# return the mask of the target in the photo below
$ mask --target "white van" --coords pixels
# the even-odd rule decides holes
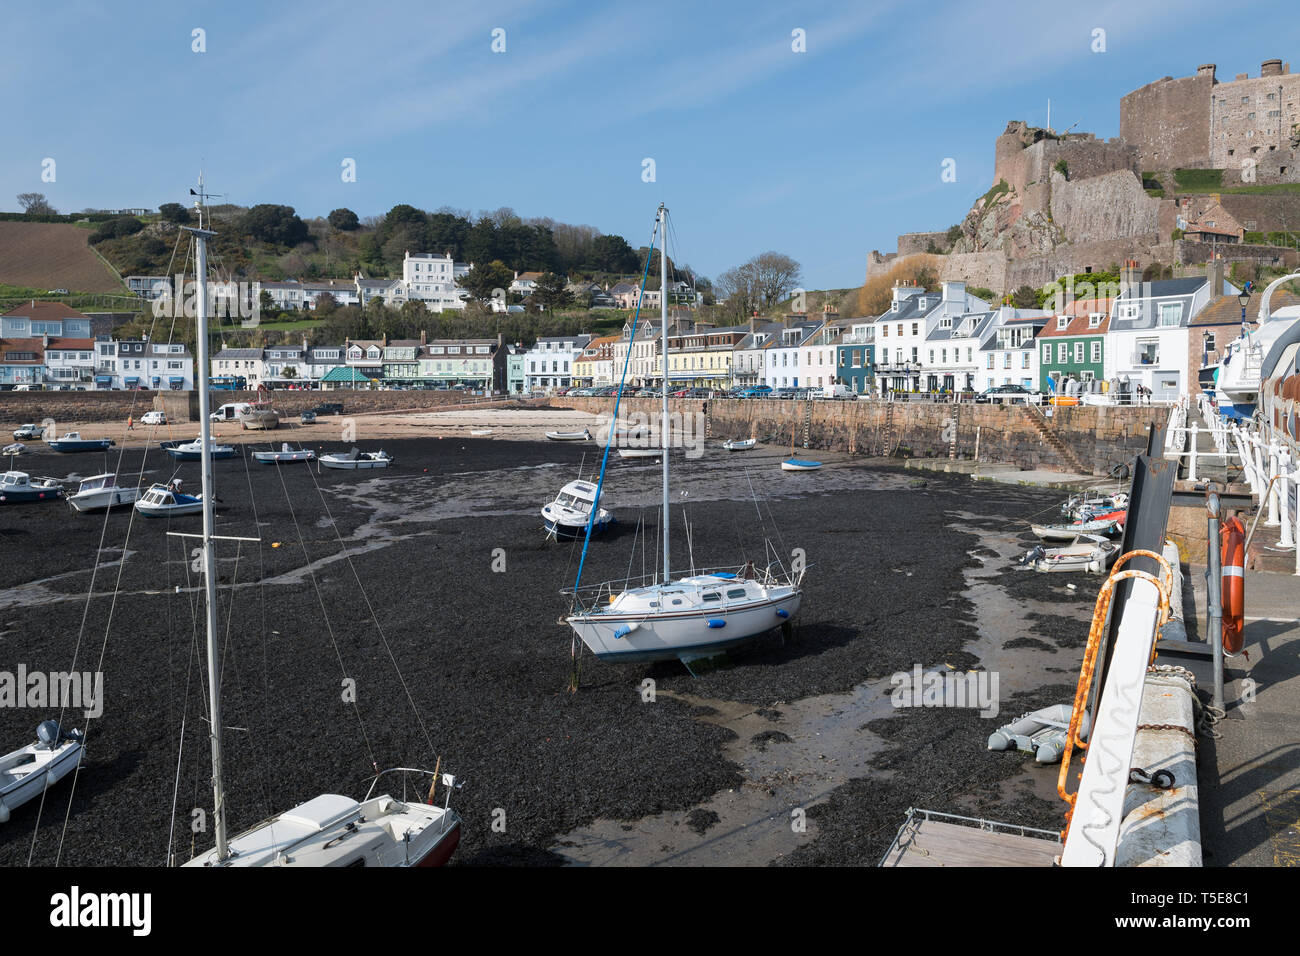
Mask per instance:
[[[845,384],[835,383],[824,387],[821,397],[829,399],[850,399],[853,397],[849,389]]]
[[[247,403],[227,403],[222,405],[210,414],[210,420],[214,422],[237,421],[240,409],[247,407]]]

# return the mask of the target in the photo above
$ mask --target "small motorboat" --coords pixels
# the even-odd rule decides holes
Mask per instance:
[[[565,485],[555,499],[541,509],[547,536],[558,538],[570,538],[585,536],[587,525],[590,518],[592,534],[599,534],[608,528],[615,520],[608,510],[599,507],[593,518],[592,508],[596,500],[597,486],[591,482],[576,480]]]
[[[37,726],[37,741],[0,758],[0,824],[7,823],[13,810],[42,794],[44,790],[66,776],[77,767],[83,752],[82,733],[78,730],[63,732],[56,721],[48,720]]]
[[[472,429],[469,434],[474,437],[482,437],[490,435],[493,433],[493,429]]]
[[[52,478],[41,478],[33,479],[26,473],[18,471],[7,471],[0,475],[0,504],[15,504],[53,500],[63,496],[64,490],[60,482]]]
[[[1073,542],[1084,536],[1109,536],[1121,531],[1126,512],[1118,512],[1106,517],[1066,524],[1045,525],[1035,524],[1031,525],[1031,530],[1036,536],[1045,541]]]
[[[756,439],[741,439],[726,440],[723,444],[724,449],[733,452],[753,449],[756,445]]]
[[[169,485],[155,483],[140,497],[134,503],[135,510],[144,517],[163,517],[194,514],[201,512],[203,508],[202,496],[191,496],[179,492],[179,482],[175,481]]]
[[[279,464],[315,461],[316,456],[314,450],[304,449],[292,449],[288,443],[283,443],[280,451],[265,451],[253,452],[252,456],[255,461],[265,464]]]
[[[664,451],[660,448],[654,447],[636,448],[619,446],[617,450],[620,457],[628,459],[639,459],[660,458]]]
[[[117,486],[117,475],[110,473],[105,473],[83,479],[80,483],[77,491],[67,497],[68,502],[76,512],[86,512],[110,509],[117,506],[134,504],[139,496],[139,488]]]
[[[781,462],[781,468],[785,471],[810,471],[819,469],[823,467],[823,463],[817,461],[789,458]]]
[[[49,448],[55,452],[64,453],[75,453],[106,450],[116,444],[112,439],[83,439],[78,432],[68,432],[58,439],[48,442]]]
[[[14,442],[0,449],[0,454],[7,456],[13,456],[23,454],[27,452],[27,446],[21,442]]]
[[[202,438],[196,438],[190,441],[183,442],[178,440],[160,442],[160,447],[177,461],[200,461],[202,456]],[[212,460],[229,459],[235,457],[237,453],[234,446],[213,443],[210,447]]]
[[[259,403],[240,405],[236,411],[236,417],[244,430],[271,430],[279,427],[281,419],[280,414],[267,403]]]
[[[354,447],[348,453],[336,453],[320,456],[319,463],[328,468],[343,470],[354,470],[383,468],[387,467],[395,460],[382,450],[375,453],[363,452]]]
[[[554,441],[586,441],[591,439],[591,433],[585,429],[579,432],[570,432],[550,431],[545,433],[547,439]]]
[[[1057,704],[1026,714],[990,735],[987,744],[988,750],[1003,751],[1013,749],[1034,754],[1037,764],[1051,764],[1062,760],[1073,707],[1069,704]],[[1082,717],[1079,733],[1080,738],[1086,741],[1091,728],[1086,711]]]
[[[1104,541],[1092,541],[1073,544],[1058,548],[1045,548],[1040,545],[1030,550],[1017,564],[1017,569],[1047,572],[1083,571],[1093,573],[1099,573],[1112,565],[1118,556],[1119,546],[1112,542]]]

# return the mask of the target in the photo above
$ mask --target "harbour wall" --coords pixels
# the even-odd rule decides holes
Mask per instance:
[[[24,423],[53,419],[59,427],[73,427],[85,423],[125,420],[130,415],[137,419],[149,410],[162,409],[172,422],[198,421],[199,394],[195,391],[74,391],[0,392],[0,422],[7,432]],[[272,393],[272,404],[279,412],[292,417],[323,402],[338,403],[344,405],[344,414],[433,408],[465,401],[464,393],[449,391],[309,390],[278,390]],[[213,390],[210,395],[212,409],[227,403],[258,400],[256,391]]]
[[[955,403],[814,400],[807,426],[808,448],[834,450],[865,457],[975,457],[978,440],[980,461],[1013,462],[1025,469],[1041,468],[1101,475],[1145,451],[1150,425],[1167,417],[1167,409],[1158,407],[1081,406],[1052,408],[1050,418],[1022,405]],[[794,442],[796,450],[803,448],[807,402],[783,400],[717,399],[708,401],[708,438],[753,438],[779,445]],[[610,399],[557,397],[548,400],[551,407],[610,413]],[[641,413],[657,421],[660,399],[623,399],[620,417]],[[703,400],[670,399],[670,412],[692,414],[703,412]],[[1053,437],[1066,455],[1051,444]]]

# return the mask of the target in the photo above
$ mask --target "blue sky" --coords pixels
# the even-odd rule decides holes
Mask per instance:
[[[16,209],[18,192],[42,191],[61,212],[183,201],[201,166],[212,190],[239,204],[285,203],[310,216],[346,206],[365,218],[403,201],[430,210],[446,205],[475,212],[510,205],[518,214],[592,225],[639,245],[648,239],[657,202],[670,204],[680,245],[674,256],[710,277],[769,248],[800,260],[808,289],[859,285],[869,249],[893,250],[898,232],[947,228],[990,186],[994,138],[1011,118],[1042,126],[1050,97],[1053,126],[1116,136],[1121,95],[1164,75],[1190,75],[1201,62],[1216,62],[1220,78],[1251,72],[1270,56],[1300,62],[1292,5],[1260,2],[1229,10],[1220,3],[678,3],[647,4],[370,2],[188,3],[174,2],[5,4],[6,56],[0,69],[5,135],[0,155],[0,209]],[[357,182],[341,181],[343,159],[356,159]],[[956,160],[957,182],[940,181],[946,158]],[[41,182],[42,160],[55,159],[55,182]],[[194,28],[206,31],[206,53],[192,52]],[[656,182],[642,182],[642,161],[654,158]],[[495,28],[505,29],[505,53],[490,49]],[[796,28],[806,35],[806,53],[791,50]],[[1105,53],[1091,50],[1097,28],[1105,30]]]

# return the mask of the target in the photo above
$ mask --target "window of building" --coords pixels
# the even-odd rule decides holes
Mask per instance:
[[[1069,321],[1069,317],[1065,316],[1059,316],[1057,319],[1057,330],[1063,331],[1068,327]]]
[[[1182,313],[1181,305],[1178,303],[1163,303],[1160,307],[1160,325],[1163,327],[1175,327],[1179,325]]]
[[[1084,360],[1084,343],[1080,341],[1074,343],[1074,362],[1077,364],[1082,364]]]
[[[1098,364],[1101,362],[1102,350],[1102,345],[1101,341],[1097,340],[1091,343],[1090,352],[1091,352],[1090,361],[1094,364]]]

